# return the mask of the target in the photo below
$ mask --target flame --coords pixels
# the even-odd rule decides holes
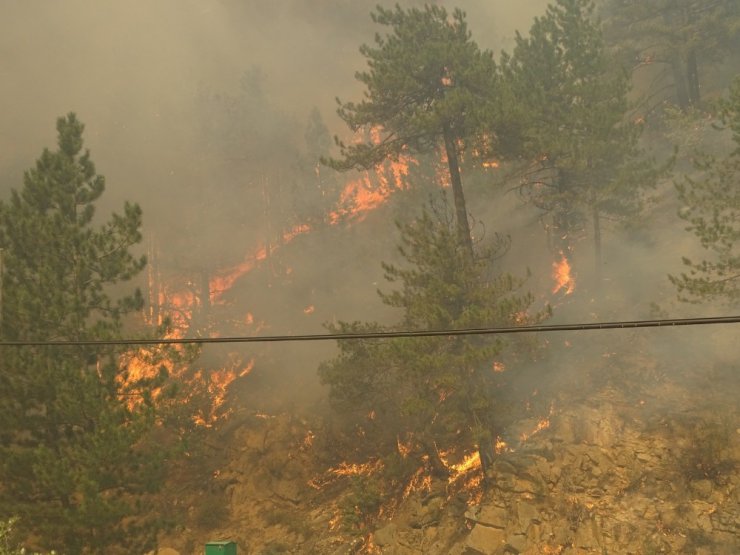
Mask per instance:
[[[560,260],[553,263],[552,267],[553,269],[552,275],[555,281],[555,284],[551,292],[554,294],[563,289],[565,290],[565,294],[568,295],[574,291],[575,285],[575,281],[571,274],[571,266],[563,251],[560,251]]]
[[[377,165],[370,170],[363,171],[360,177],[347,183],[341,193],[337,208],[328,214],[329,223],[336,224],[344,220],[362,221],[367,215],[371,211],[386,203],[392,194],[408,187],[407,179],[411,164],[418,165],[418,161],[407,154],[400,154],[397,159],[387,161]],[[371,142],[376,145],[382,143],[381,126],[374,126],[369,131],[369,137]],[[362,134],[357,134],[353,142],[358,143],[363,141]]]
[[[506,368],[505,367],[504,363],[503,363],[499,361],[494,361],[492,364],[492,368],[493,372],[498,373],[504,372]]]
[[[208,291],[201,291],[206,285],[192,278],[181,276],[163,278],[155,261],[160,259],[153,244],[150,248],[150,264],[148,269],[149,303],[144,319],[151,325],[161,324],[165,314],[172,320],[173,329],[167,337],[180,338],[185,336],[199,307],[222,303],[224,294],[231,289],[238,280],[257,267],[278,249],[302,234],[309,233],[313,229],[307,224],[300,224],[283,231],[277,244],[260,244],[246,254],[243,260],[237,264],[222,269],[210,277],[207,282]],[[400,154],[397,159],[380,164],[362,173],[359,177],[348,182],[341,193],[337,206],[327,214],[325,221],[333,225],[345,220],[360,221],[371,211],[386,203],[393,193],[408,188],[408,178],[411,165],[419,162],[404,152]],[[195,379],[203,380],[198,387],[207,389],[213,400],[211,413],[215,414],[224,401],[229,384],[240,375],[246,375],[248,370],[240,372],[232,368],[225,368],[209,374],[194,372]],[[150,357],[145,350],[126,362],[130,375],[139,377],[153,375],[158,370],[146,362]],[[382,128],[377,126],[369,130],[369,140],[379,145],[382,140]],[[247,326],[255,326],[255,316],[248,311],[241,323]],[[312,314],[315,309],[312,304],[303,309],[305,314]],[[202,417],[202,424],[207,425],[213,422],[211,418]],[[367,140],[368,135],[363,136],[357,135],[356,142]]]
[[[305,450],[310,449],[313,445],[315,434],[310,430],[309,429],[303,441],[303,449]]]
[[[528,432],[522,432],[520,435],[520,442],[524,442],[528,440],[528,439],[541,431],[550,427],[550,422],[549,418],[545,418],[539,420],[536,426],[532,431]]]
[[[405,458],[410,454],[411,450],[411,441],[405,444],[401,440],[398,436],[397,438],[397,448],[400,455]]]
[[[431,491],[432,480],[430,475],[426,472],[425,467],[420,467],[413,475],[404,489],[402,496],[405,500],[411,493],[419,491]]]
[[[458,477],[467,473],[472,470],[481,468],[480,454],[477,450],[464,457],[462,462],[448,466],[452,473],[449,478],[449,482],[455,481]]]
[[[211,427],[222,415],[219,410],[224,404],[226,400],[227,391],[230,384],[239,377],[244,377],[252,371],[255,363],[254,359],[250,359],[240,370],[235,367],[224,369],[220,369],[209,373],[207,379],[204,374],[205,370],[198,370],[194,376],[193,381],[207,381],[207,390],[211,399],[211,403],[207,413],[194,415],[194,422],[200,426]]]
[[[328,472],[337,476],[347,476],[370,475],[374,473],[374,472],[383,468],[383,463],[379,460],[372,460],[362,464],[342,462],[336,467],[331,468]]]
[[[546,417],[540,419],[534,429],[529,432],[522,432],[520,435],[520,444],[526,441],[533,436],[541,431],[550,427],[550,419],[554,412],[555,408],[554,401],[550,406],[548,414]]]

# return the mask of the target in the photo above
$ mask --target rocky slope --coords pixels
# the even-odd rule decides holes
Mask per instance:
[[[473,485],[467,489],[459,484],[421,480],[396,499],[386,499],[360,516],[359,526],[346,526],[348,501],[353,499],[353,475],[374,472],[372,464],[363,467],[338,464],[325,440],[330,416],[279,410],[270,415],[240,408],[221,429],[209,470],[212,476],[202,487],[183,494],[180,504],[187,506],[187,525],[162,540],[164,545],[180,554],[201,553],[207,540],[230,539],[237,542],[240,554],[311,553],[466,554],[684,553],[729,555],[740,552],[740,378],[740,364],[729,362],[700,363],[681,357],[666,358],[638,334],[630,334],[612,349],[577,348],[554,369],[564,374],[553,391],[553,409],[546,426],[537,426],[537,416],[517,420],[504,434],[508,447],[498,454],[485,486],[474,486],[481,471],[474,467],[461,479]]]

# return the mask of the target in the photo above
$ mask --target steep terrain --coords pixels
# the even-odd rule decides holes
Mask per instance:
[[[238,543],[240,553],[391,553],[395,554],[596,553],[668,553],[733,554],[740,550],[740,418],[737,411],[738,387],[736,362],[701,363],[701,355],[678,357],[665,350],[670,341],[658,335],[621,332],[595,344],[584,336],[569,343],[567,356],[541,362],[544,372],[559,374],[550,417],[540,425],[542,414],[520,419],[504,430],[501,440],[505,442],[484,487],[479,484],[480,467],[474,465],[452,481],[417,480],[375,504],[369,492],[362,496],[355,477],[379,470],[372,460],[363,465],[338,461],[329,418],[316,408],[301,415],[287,411],[267,413],[239,406],[214,438],[208,479],[187,488],[178,503],[187,505],[188,524],[162,541],[182,554],[199,553],[206,540],[230,539]],[[707,349],[728,347],[729,334],[704,334]]]

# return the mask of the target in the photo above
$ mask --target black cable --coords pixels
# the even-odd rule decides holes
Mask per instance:
[[[47,346],[94,346],[117,345],[162,345],[185,344],[245,343],[266,342],[309,341],[365,339],[378,339],[412,337],[422,337],[530,333],[641,328],[740,323],[740,316],[622,321],[589,323],[523,326],[519,327],[475,328],[444,330],[397,331],[383,332],[260,336],[212,337],[190,338],[137,339],[60,341],[45,340],[0,341],[0,347]]]

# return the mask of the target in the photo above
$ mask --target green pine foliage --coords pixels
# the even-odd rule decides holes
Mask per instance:
[[[2,347],[0,364],[0,518],[19,516],[18,529],[26,537],[32,536],[44,548],[56,547],[66,553],[142,553],[154,545],[157,521],[141,519],[143,501],[161,484],[165,451],[151,435],[158,419],[150,392],[166,380],[166,371],[151,379],[132,380],[121,362],[122,349],[110,347]],[[145,258],[133,256],[130,249],[140,241],[141,211],[138,205],[126,203],[123,212],[98,225],[94,206],[105,190],[105,178],[97,174],[89,152],[83,149],[83,125],[73,113],[57,120],[58,150],[44,150],[35,167],[25,173],[23,189],[13,191],[9,202],[0,202],[0,244],[3,254],[0,336],[5,341],[114,339],[121,336],[124,316],[142,307],[142,295],[136,290],[128,295],[112,296],[112,289],[134,278],[146,264]]]
[[[676,276],[670,276],[671,282],[676,286],[680,299],[689,302],[699,302],[710,299],[721,299],[736,305],[740,298],[740,76],[731,88],[729,96],[720,102],[720,125],[731,130],[735,148],[727,157],[720,159],[706,155],[699,157],[696,162],[697,169],[702,174],[697,178],[685,176],[683,180],[676,183],[679,199],[684,206],[678,215],[689,224],[687,230],[694,233],[709,256],[705,259],[698,261],[687,258],[682,259],[689,271]]]
[[[387,159],[396,159],[403,153],[423,153],[443,151],[446,155],[455,204],[459,237],[472,253],[472,243],[459,166],[459,157],[466,144],[480,134],[481,124],[495,84],[496,69],[490,52],[480,50],[468,30],[464,12],[456,10],[450,15],[442,6],[426,5],[423,9],[415,8],[404,9],[397,5],[394,10],[378,6],[372,17],[374,22],[388,28],[387,35],[376,34],[375,46],[363,45],[360,50],[367,60],[368,70],[356,72],[356,77],[365,87],[364,99],[359,102],[339,102],[338,114],[353,132],[374,129],[380,131],[380,140],[346,144],[336,139],[342,153],[340,159],[324,159],[325,163],[338,170],[368,169]]]
[[[549,216],[548,228],[558,241],[555,248],[568,253],[573,238],[583,233],[590,221],[592,227],[597,275],[601,266],[602,217],[623,218],[633,216],[641,210],[644,189],[655,184],[657,177],[667,168],[658,168],[644,156],[638,144],[642,126],[629,118],[630,108],[627,95],[630,89],[629,76],[615,62],[606,49],[599,23],[594,18],[594,6],[592,0],[558,0],[547,8],[546,14],[535,19],[528,36],[516,35],[516,48],[511,56],[504,54],[502,61],[503,70],[521,127],[518,151],[527,166],[522,175],[520,189],[525,198]]]
[[[606,0],[602,9],[605,19],[609,41],[618,50],[620,58],[635,70],[652,69],[651,79],[652,87],[647,93],[660,101],[666,98],[666,86],[673,92],[667,96],[683,109],[700,104],[702,97],[702,76],[708,66],[724,61],[737,47],[735,40],[740,32],[740,4],[735,0]]]
[[[343,341],[339,343],[340,356],[320,366],[321,381],[330,386],[331,399],[348,427],[363,436],[362,444],[370,454],[389,456],[397,451],[397,440],[412,442],[412,457],[428,464],[432,472],[445,475],[446,469],[439,456],[439,451],[477,446],[483,454],[492,452],[495,380],[491,364],[503,347],[503,341],[492,336],[455,336]],[[519,291],[524,279],[494,273],[492,263],[501,250],[501,241],[487,249],[478,246],[472,258],[458,239],[454,221],[448,210],[437,208],[425,211],[414,222],[400,226],[402,237],[399,250],[406,263],[403,267],[383,264],[388,282],[398,285],[397,290],[379,294],[385,304],[400,309],[403,315],[397,325],[385,327],[377,323],[343,322],[328,327],[334,332],[345,333],[402,330],[437,330],[520,324],[542,320],[548,313],[526,314],[534,298]]]

